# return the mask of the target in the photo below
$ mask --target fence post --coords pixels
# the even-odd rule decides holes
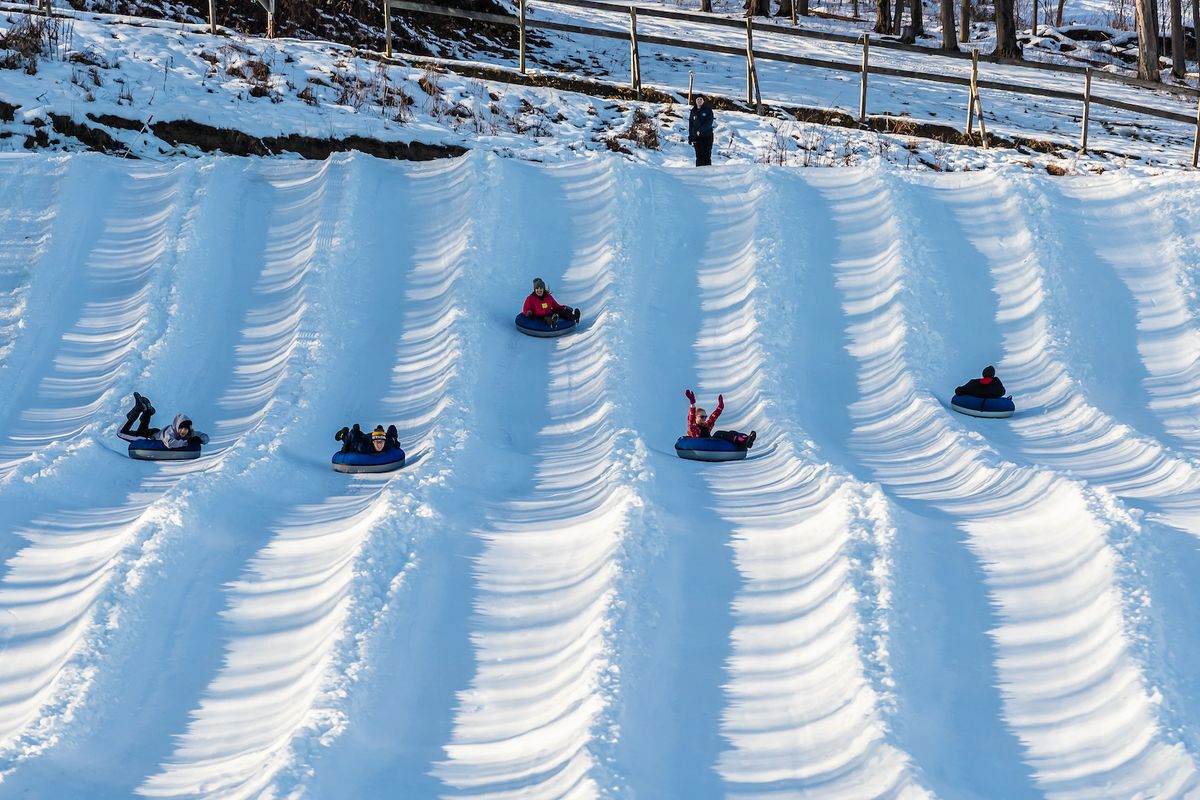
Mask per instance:
[[[694,71],[689,70],[689,85],[688,90],[687,101],[689,108],[692,106],[693,100]]]
[[[640,59],[637,35],[637,10],[636,6],[630,5],[630,12],[631,58],[631,79],[636,99],[641,101]]]
[[[798,24],[796,4],[797,0],[791,0],[791,22],[794,27]]]
[[[216,35],[215,16],[215,0],[209,0],[208,4],[209,10],[210,31],[210,35]]]
[[[519,71],[522,75],[526,73],[526,0],[519,0]]]
[[[385,45],[385,54],[389,59],[392,55],[392,31],[390,15],[390,0],[384,0]]]
[[[974,124],[975,102],[975,97],[977,89],[976,81],[977,73],[977,51],[972,50],[972,69],[969,87],[968,109],[967,118],[966,133],[968,137],[973,134]]]
[[[1194,140],[1192,160],[1193,169],[1200,165],[1200,97],[1197,98],[1197,109],[1196,128],[1194,136]]]
[[[755,104],[757,113],[761,115],[762,111],[761,100],[753,51],[752,25],[753,21],[751,17],[746,16],[746,36],[747,48],[746,52],[747,74],[747,104]]]
[[[274,39],[274,18],[275,0],[270,0],[267,10],[267,39]]]
[[[861,69],[860,101],[859,108],[859,119],[860,123],[865,123],[867,116],[867,100],[868,84],[869,62],[869,33],[863,33],[863,45]]]
[[[1082,121],[1081,153],[1087,153],[1090,110],[1090,99],[1091,91],[1092,71],[1089,66],[1085,71],[1084,103]]]
[[[989,149],[988,141],[980,94],[978,88],[978,50],[972,49],[972,69],[971,88],[974,102],[973,107],[978,113],[979,123],[981,134],[981,142],[984,150]]]

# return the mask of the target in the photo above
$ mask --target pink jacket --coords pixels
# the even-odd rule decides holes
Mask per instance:
[[[563,312],[567,310],[567,307],[563,306],[556,301],[551,294],[547,291],[540,299],[535,292],[531,293],[526,299],[522,314],[532,312],[533,317],[538,318],[547,317],[557,312]]]
[[[711,436],[712,429],[723,410],[723,399],[719,399],[716,407],[703,424],[696,421],[695,416],[695,411],[696,407],[694,403],[690,404],[688,416],[687,436],[693,438],[707,438]]]

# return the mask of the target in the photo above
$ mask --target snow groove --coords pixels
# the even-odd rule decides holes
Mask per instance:
[[[1053,297],[1060,297],[1067,292],[1051,293],[1046,265],[1063,269],[1054,263],[1054,235],[1031,221],[1026,205],[1048,206],[1045,196],[1033,186],[1011,185],[1006,179],[991,179],[994,213],[964,230],[991,270],[999,303],[996,314],[1006,351],[1001,366],[1013,385],[1020,387],[1022,404],[1038,412],[1014,416],[1011,427],[1019,435],[1021,452],[1029,459],[1101,485],[1125,500],[1142,502],[1150,507],[1152,516],[1185,530],[1200,531],[1200,468],[1195,461],[1172,452],[1156,440],[1115,419],[1092,404],[1090,388],[1074,378],[1060,354],[1065,339],[1051,315]]]
[[[858,361],[861,398],[852,408],[856,446],[890,492],[928,504],[954,518],[982,562],[1001,623],[994,633],[1006,718],[1022,742],[1041,788],[1048,796],[1073,798],[1125,796],[1183,797],[1200,788],[1200,775],[1183,747],[1163,742],[1154,704],[1126,637],[1119,594],[1114,584],[1115,556],[1106,539],[1108,525],[1095,514],[1080,486],[1045,472],[1006,464],[965,436],[933,399],[915,388],[908,363],[903,277],[906,266],[900,226],[891,207],[888,181],[872,171],[813,176],[830,201],[841,241],[841,254],[835,267],[848,321],[849,353]]]
[[[236,347],[233,382],[219,405],[250,433],[231,450],[233,468],[224,481],[272,487],[283,508],[268,525],[274,536],[250,563],[247,575],[230,587],[232,598],[224,617],[232,638],[227,642],[223,667],[210,683],[172,757],[138,789],[145,796],[251,797],[261,793],[291,756],[287,744],[309,715],[345,610],[347,585],[361,540],[387,508],[378,491],[328,497],[324,502],[311,502],[332,481],[329,475],[306,474],[284,486],[280,480],[293,470],[281,443],[290,427],[313,432],[315,415],[334,399],[314,368],[323,346],[319,331],[339,331],[338,322],[353,313],[356,296],[321,283],[321,276],[330,274],[355,206],[340,199],[358,196],[354,162],[345,156],[316,166],[263,165],[264,178],[281,197],[273,224],[264,234],[264,269],[254,293],[258,302],[248,310],[242,342]],[[291,501],[297,494],[310,502]],[[313,303],[311,296],[331,299]],[[247,696],[247,686],[260,690]]]
[[[603,687],[618,549],[637,495],[626,475],[614,417],[619,411],[607,396],[612,373],[611,328],[615,325],[610,271],[616,207],[612,174],[602,161],[547,169],[554,185],[535,203],[513,203],[514,214],[536,214],[549,237],[568,231],[569,262],[559,294],[587,307],[593,321],[577,334],[550,342],[520,341],[536,364],[544,357],[537,348],[553,348],[544,367],[534,371],[536,387],[548,392],[546,422],[531,443],[535,463],[532,495],[494,510],[486,530],[479,532],[485,546],[476,563],[476,673],[469,689],[461,693],[452,738],[445,748],[447,759],[434,768],[453,796],[552,798],[600,796],[592,738],[609,695]],[[495,162],[508,175],[527,166]]]
[[[0,445],[0,483],[10,478],[26,461],[87,429],[103,404],[107,391],[127,367],[126,359],[136,354],[141,332],[152,310],[153,279],[157,263],[167,251],[188,199],[180,189],[181,175],[190,172],[184,168],[121,171],[106,163],[107,177],[113,179],[115,195],[106,207],[98,238],[79,257],[84,260],[83,275],[72,282],[83,282],[84,291],[72,293],[82,306],[79,318],[63,334],[52,364],[40,382],[33,407],[27,407]],[[68,254],[56,253],[57,258],[71,258]]]
[[[296,760],[274,781],[283,795],[292,793],[308,781],[313,753],[343,734],[351,721],[346,701],[370,663],[374,641],[393,604],[400,602],[400,592],[428,548],[437,518],[429,501],[445,487],[461,456],[459,410],[451,407],[464,361],[463,331],[466,315],[457,306],[477,234],[469,212],[480,203],[477,187],[480,161],[474,157],[393,171],[394,181],[353,192],[363,198],[350,218],[367,218],[366,210],[376,203],[397,203],[397,184],[408,187],[412,194],[405,209],[404,238],[413,247],[411,271],[402,275],[380,256],[387,250],[396,224],[358,225],[354,243],[338,250],[346,260],[371,264],[377,274],[361,283],[382,297],[405,297],[403,324],[396,341],[391,371],[379,371],[387,385],[376,388],[368,377],[358,380],[360,390],[374,401],[384,420],[395,420],[410,467],[390,476],[359,476],[348,497],[364,512],[373,509],[378,518],[369,526],[360,526],[352,566],[325,580],[321,591],[335,593],[345,617],[336,640],[322,643],[332,649],[304,736],[292,745]],[[327,536],[318,560],[330,561],[339,556],[337,536]],[[359,158],[354,165],[366,180],[374,171]],[[355,355],[347,348],[342,354],[357,367]]]
[[[1194,390],[1200,383],[1200,327],[1187,306],[1184,262],[1191,244],[1181,239],[1168,221],[1188,218],[1190,211],[1177,201],[1183,190],[1162,180],[1149,184],[1118,178],[1064,183],[1060,193],[1080,204],[1077,211],[1092,254],[1115,271],[1132,296],[1136,306],[1138,336],[1136,345],[1146,372],[1143,382],[1150,409],[1158,416],[1168,435],[1193,457],[1200,456],[1200,394]]]
[[[6,656],[0,663],[0,754],[6,759],[23,759],[54,743],[84,697],[97,668],[87,658],[72,666],[71,657],[103,647],[91,634],[96,621],[113,626],[115,610],[110,606],[103,620],[95,616],[118,568],[131,559],[127,549],[142,533],[170,516],[171,509],[154,505],[162,490],[148,480],[118,507],[104,507],[90,487],[78,493],[84,506],[33,516],[18,532],[29,543],[8,562],[0,590],[0,641]],[[137,189],[147,190],[141,204],[129,206],[126,195],[118,195],[113,208],[137,214],[129,228],[120,220],[110,220],[107,238],[98,242],[89,260],[90,286],[104,300],[92,301],[56,359],[59,369],[41,385],[40,396],[82,402],[85,406],[35,409],[25,417],[43,423],[16,442],[72,437],[103,404],[103,392],[125,372],[148,318],[154,271],[182,218],[180,169],[133,171],[125,193],[141,196]],[[69,470],[50,479],[63,491],[72,491],[78,468],[95,473],[100,452],[95,450],[69,464]],[[43,444],[8,446],[10,475]],[[175,467],[166,474],[179,475],[188,468]],[[100,288],[110,286],[114,293],[106,296]]]
[[[722,732],[731,745],[717,764],[732,797],[768,796],[782,792],[819,792],[822,797],[916,797],[928,794],[913,777],[906,755],[890,744],[860,645],[862,625],[849,550],[862,532],[852,510],[855,488],[793,442],[793,426],[777,424],[778,413],[766,390],[764,377],[768,372],[756,310],[760,251],[757,239],[762,191],[756,188],[754,170],[703,181],[710,236],[697,267],[703,313],[696,353],[705,396],[727,389],[732,419],[754,419],[760,437],[777,445],[772,453],[740,464],[703,470],[721,513],[734,527],[733,555],[745,582],[734,602],[735,627]],[[741,427],[723,418],[718,427]]]

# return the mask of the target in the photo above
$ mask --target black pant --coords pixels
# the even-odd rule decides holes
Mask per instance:
[[[126,421],[118,433],[119,438],[128,441],[154,438],[161,430],[149,426],[153,413],[147,410],[139,412],[139,407],[135,406],[127,415]],[[135,420],[138,420],[140,415],[138,428],[135,432],[132,427]]]
[[[739,449],[747,449],[745,443],[746,435],[737,431],[719,430],[712,433],[711,437],[728,441],[739,447]]]
[[[713,143],[714,138],[712,134],[698,136],[694,140],[694,145],[696,156],[696,166],[710,166]]]

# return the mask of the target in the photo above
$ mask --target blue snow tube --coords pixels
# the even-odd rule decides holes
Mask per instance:
[[[747,457],[747,450],[738,448],[731,442],[724,439],[710,438],[703,438],[682,436],[677,439],[675,447],[678,456],[683,459],[712,462],[718,462],[740,460]]]
[[[200,458],[202,445],[187,445],[176,448],[169,448],[159,439],[138,439],[129,443],[128,450],[129,456],[134,459],[159,461],[174,460],[188,460]]]
[[[332,464],[334,471],[349,474],[374,473],[383,473],[401,469],[405,464],[405,452],[399,448],[378,453],[342,452],[335,453],[332,458]]]
[[[551,328],[546,321],[536,318],[528,318],[521,314],[517,314],[515,321],[517,329],[530,336],[545,338],[552,338],[561,336],[572,331],[577,327],[577,323],[570,317],[562,317],[555,328]]]
[[[1015,412],[1015,405],[1010,395],[999,398],[982,398],[966,395],[956,395],[952,398],[951,405],[954,410],[960,413],[972,416],[986,418],[1005,418],[1013,416]]]

